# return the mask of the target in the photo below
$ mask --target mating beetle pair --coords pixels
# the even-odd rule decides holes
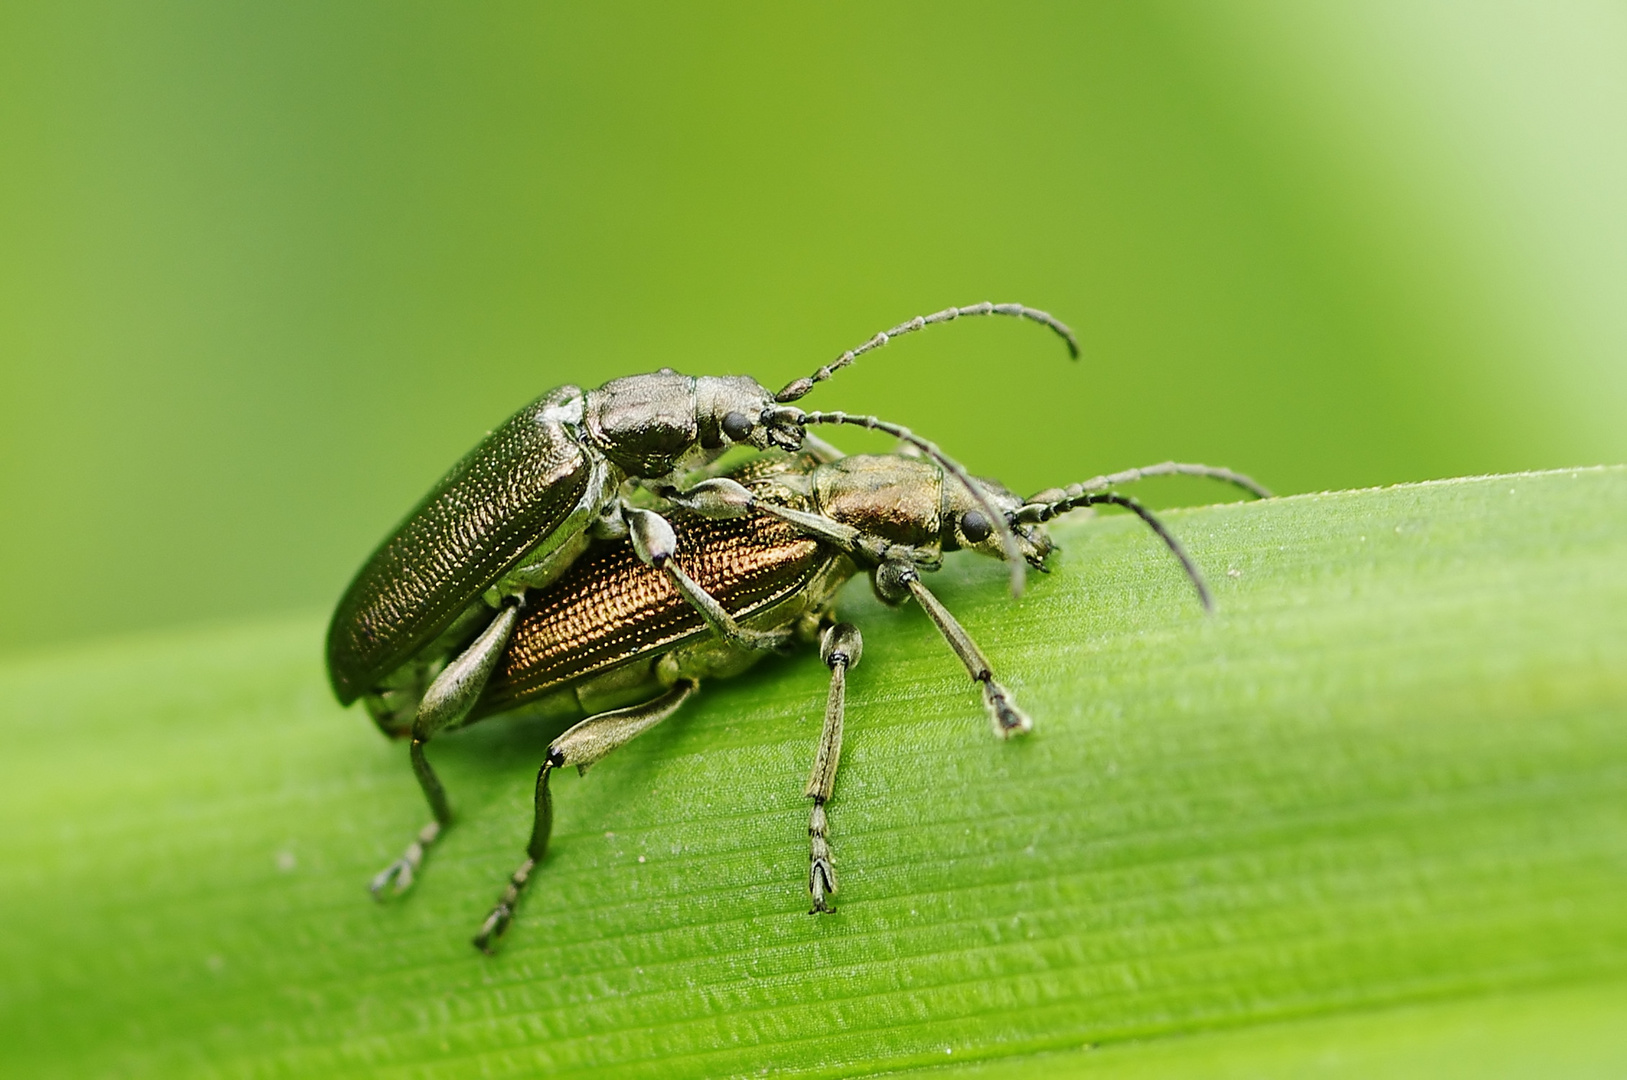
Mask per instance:
[[[829,606],[836,589],[859,569],[867,570],[883,600],[920,602],[982,690],[997,731],[1008,736],[1029,727],[972,640],[920,581],[919,571],[937,568],[943,551],[965,546],[1010,561],[1018,584],[1026,561],[1041,567],[1050,547],[1041,523],[1072,507],[1108,502],[1130,508],[1156,529],[1209,600],[1194,566],[1152,514],[1106,486],[1163,472],[1196,472],[1264,491],[1227,470],[1168,464],[1019,499],[995,485],[975,481],[931,443],[877,418],[805,412],[784,406],[860,354],[900,334],[965,314],[1015,314],[1047,324],[1074,344],[1065,325],[1021,305],[981,305],[916,319],[884,333],[774,396],[750,379],[657,374],[617,380],[596,391],[557,389],[512,418],[456,466],[364,567],[336,611],[329,638],[329,674],[343,703],[361,696],[386,732],[412,735],[410,757],[435,818],[372,885],[376,894],[409,886],[427,848],[452,820],[445,793],[423,753],[438,731],[513,708],[583,720],[553,743],[538,774],[535,824],[527,857],[475,941],[486,950],[502,931],[547,841],[551,820],[549,773],[569,763],[585,767],[677,710],[704,678],[734,675],[766,653],[825,632],[822,653],[833,674],[825,726],[807,793],[814,801],[809,889],[817,912],[836,889],[824,818],[839,755],[845,670],[857,661],[862,642],[855,627],[834,624]],[[804,433],[813,423],[852,423],[893,433],[918,456],[841,457]],[[729,475],[678,486],[730,444],[814,453],[769,455]],[[630,499],[638,485],[658,497],[667,517]]]
[[[774,395],[750,377],[684,376],[670,370],[616,379],[593,391],[566,385],[549,392],[511,417],[454,466],[364,564],[337,607],[328,634],[328,673],[341,704],[349,704],[419,654],[484,597],[492,608],[548,582],[581,553],[590,537],[614,537],[626,533],[624,486],[675,482],[731,445],[797,450],[804,444],[808,425],[853,424],[881,429],[918,446],[966,483],[970,480],[956,463],[906,430],[871,417],[806,412],[788,405],[864,353],[907,333],[961,317],[998,314],[1038,320],[1060,334],[1077,357],[1072,331],[1046,313],[1015,304],[987,304],[948,309],[892,327]],[[467,711],[468,692],[458,695],[437,694],[436,721]],[[501,652],[501,633],[464,660],[470,664]],[[1017,556],[1014,537],[1002,530],[1007,557]],[[701,600],[702,610],[717,620],[716,607]],[[726,635],[734,631],[720,618],[714,628]]]

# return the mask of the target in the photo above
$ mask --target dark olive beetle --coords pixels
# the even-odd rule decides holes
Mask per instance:
[[[767,636],[780,650],[823,636],[821,654],[832,673],[825,722],[806,793],[811,798],[809,887],[815,911],[827,911],[837,885],[825,814],[839,760],[847,667],[857,664],[863,641],[856,627],[833,624],[835,591],[858,571],[868,571],[878,595],[891,604],[915,597],[980,688],[996,732],[1005,737],[1031,727],[970,636],[920,580],[920,573],[940,567],[944,552],[965,548],[1003,559],[1006,550],[984,508],[989,503],[1017,539],[1020,559],[1041,569],[1052,548],[1042,523],[1067,510],[1101,503],[1123,506],[1142,516],[1179,558],[1207,606],[1209,597],[1195,566],[1153,513],[1107,488],[1149,476],[1178,473],[1216,478],[1268,494],[1246,477],[1212,467],[1171,463],[1104,477],[1023,500],[990,481],[961,482],[932,460],[902,454],[831,459],[770,455],[679,494],[669,530],[646,552],[618,540],[598,542],[551,584],[533,592],[469,712],[469,720],[519,711],[560,721],[583,718],[551,744],[537,778],[534,827],[526,858],[475,939],[488,951],[510,921],[517,900],[547,846],[552,818],[549,779],[553,770],[573,764],[582,770],[676,711],[706,679],[737,675],[766,653],[716,632],[660,568],[681,548],[697,584],[709,591],[739,624]],[[446,814],[445,795],[421,755],[419,778],[437,805],[435,818],[405,855],[374,880],[373,891],[407,888]],[[395,708],[407,711],[413,691],[402,687]]]
[[[395,732],[410,723],[412,761],[443,827],[451,821],[429,783],[421,745],[439,731],[467,716],[515,626],[527,591],[545,586],[573,563],[593,539],[632,535],[635,551],[646,555],[671,528],[657,513],[627,503],[633,485],[672,485],[732,445],[795,450],[805,445],[812,424],[855,424],[889,432],[915,446],[970,486],[966,472],[929,441],[875,417],[806,412],[789,405],[857,357],[901,335],[964,316],[1005,315],[1041,322],[1063,337],[1074,356],[1078,352],[1070,329],[1046,313],[1017,304],[983,304],[920,316],[877,335],[775,395],[750,377],[687,376],[668,370],[613,380],[598,389],[556,388],[508,419],[451,469],[363,565],[335,609],[327,637],[328,672],[334,692],[343,705],[362,697],[382,728]],[[743,647],[772,648],[775,639],[741,625],[676,559],[667,558],[659,568],[714,632]],[[1000,520],[996,528],[1009,557],[1019,554],[1011,528]],[[405,688],[417,703],[409,716],[388,703]],[[447,656],[449,642],[462,642],[461,651]]]

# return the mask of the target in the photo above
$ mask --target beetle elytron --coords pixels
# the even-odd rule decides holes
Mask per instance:
[[[361,697],[382,728],[395,733],[410,723],[410,758],[436,816],[393,867],[395,874],[410,875],[414,854],[450,824],[450,813],[423,757],[423,742],[466,718],[516,626],[526,591],[545,586],[579,558],[592,539],[632,536],[640,553],[667,523],[651,512],[632,514],[626,499],[637,484],[672,485],[731,445],[798,450],[808,439],[808,425],[854,424],[886,431],[917,447],[972,490],[995,526],[1008,559],[1019,560],[1018,540],[992,503],[953,460],[904,428],[870,417],[802,411],[791,404],[859,356],[905,334],[965,316],[1003,315],[1037,321],[1059,334],[1077,357],[1072,331],[1048,314],[1019,304],[983,304],[921,316],[884,331],[774,395],[750,377],[684,376],[670,370],[613,380],[593,391],[566,385],[549,392],[505,421],[450,470],[365,563],[341,599],[330,624],[327,642],[328,671],[335,695],[346,706]],[[770,649],[778,639],[739,624],[714,596],[668,558],[662,571],[716,634],[743,647]],[[407,689],[410,715],[389,704]],[[1021,561],[1014,562],[1013,589],[1021,588]],[[446,654],[455,641],[462,651]]]

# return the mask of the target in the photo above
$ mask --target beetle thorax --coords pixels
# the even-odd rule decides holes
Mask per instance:
[[[820,512],[837,521],[897,544],[930,549],[939,546],[943,478],[941,470],[931,462],[899,456],[860,455],[844,458],[820,467],[814,474],[813,494]]]
[[[585,421],[590,436],[607,458],[630,476],[649,478],[667,477],[698,445],[695,379],[663,368],[661,372],[615,379],[586,395]]]
[[[659,372],[614,380],[586,395],[585,422],[590,436],[604,455],[631,476],[649,479],[667,477],[677,470],[711,459],[735,441],[763,449],[770,445],[760,417],[772,405],[771,393],[750,377],[689,377],[664,368]]]

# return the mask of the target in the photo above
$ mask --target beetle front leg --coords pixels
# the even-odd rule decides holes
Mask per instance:
[[[878,592],[891,602],[897,602],[907,595],[912,595],[926,612],[973,680],[981,685],[985,704],[996,734],[1005,739],[1032,729],[1032,721],[1016,704],[1009,691],[994,677],[990,663],[970,636],[943,604],[926,588],[914,566],[906,563],[888,562],[875,569],[875,579]]]
[[[845,676],[848,669],[858,664],[862,651],[862,638],[857,628],[843,622],[827,630],[821,644],[821,657],[830,669],[831,679],[822,734],[805,793],[814,802],[808,831],[810,839],[810,866],[808,887],[813,902],[809,914],[835,912],[826,899],[838,891],[834,862],[826,836],[827,822],[825,807],[832,795],[841,749],[845,703]]]
[[[676,712],[699,686],[693,679],[681,681],[665,694],[641,705],[606,712],[585,719],[566,731],[550,746],[536,781],[534,823],[526,859],[511,876],[507,887],[473,939],[475,947],[490,955],[512,920],[518,901],[536,865],[546,853],[552,826],[552,798],[548,783],[553,770],[574,764],[581,771]]]
[[[754,650],[772,650],[782,648],[789,640],[785,632],[762,632],[742,627],[717,600],[689,576],[675,561],[677,538],[666,518],[652,511],[628,507],[622,512],[628,523],[633,548],[641,560],[666,574],[680,594],[715,632],[731,643]]]
[[[506,604],[478,639],[444,669],[429,686],[420,705],[412,729],[410,756],[411,766],[432,811],[433,820],[422,828],[401,856],[373,877],[369,891],[380,900],[386,887],[394,883],[393,893],[398,895],[411,887],[428,849],[453,821],[445,790],[424,754],[424,747],[435,734],[462,721],[472,709],[506,645],[518,620],[518,604]]]

